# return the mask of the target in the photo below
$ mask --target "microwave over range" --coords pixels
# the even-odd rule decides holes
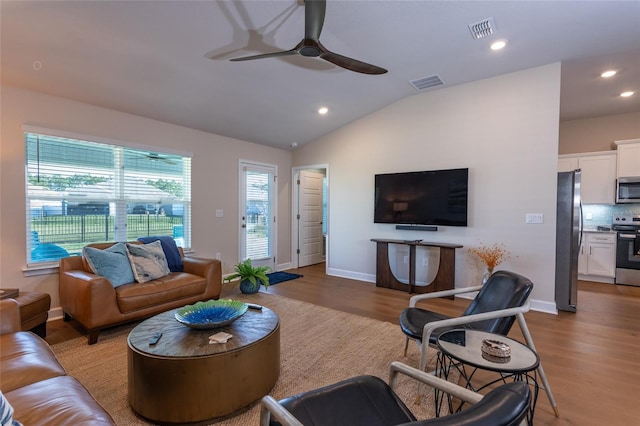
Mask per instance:
[[[618,178],[617,182],[616,195],[616,203],[640,203],[640,176],[636,177],[622,177]]]

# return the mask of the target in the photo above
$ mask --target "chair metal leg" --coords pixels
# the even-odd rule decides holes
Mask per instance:
[[[408,348],[409,342],[409,338],[407,335],[405,339],[404,353],[404,357],[408,356],[407,355]]]
[[[557,404],[553,395],[545,373],[542,366],[542,362],[540,361],[537,371],[540,376],[544,388],[546,392],[551,405],[554,411],[555,416],[559,418],[559,410]],[[523,314],[519,312],[516,316],[521,329],[528,346],[533,350],[536,351],[535,345],[534,345],[532,337],[528,328]]]

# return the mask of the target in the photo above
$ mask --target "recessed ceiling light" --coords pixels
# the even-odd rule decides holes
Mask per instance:
[[[629,97],[635,94],[635,92],[633,91],[626,91],[622,93],[619,95],[622,97]]]
[[[322,107],[318,109],[318,113],[321,115],[324,115],[328,113],[328,108],[326,107]]]
[[[506,40],[500,40],[491,44],[490,48],[492,49],[490,50],[500,50],[504,48],[506,46],[507,42]]]
[[[608,78],[613,76],[617,73],[616,72],[615,70],[607,70],[601,74],[601,77],[606,78]]]

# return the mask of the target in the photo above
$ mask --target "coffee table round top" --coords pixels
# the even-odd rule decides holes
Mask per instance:
[[[481,369],[505,373],[524,373],[536,369],[539,364],[539,358],[536,352],[527,346],[515,340],[502,335],[474,330],[458,329],[460,330],[452,330],[442,333],[438,338],[437,344],[440,350],[446,355],[456,360]],[[497,340],[506,343],[511,348],[511,356],[506,360],[498,362],[488,359],[484,357],[481,349],[483,340]]]
[[[136,326],[130,333],[128,337],[128,344],[131,348],[148,356],[175,358],[209,356],[238,350],[262,340],[271,334],[278,328],[279,322],[278,316],[270,309],[263,306],[262,310],[249,309],[246,313],[232,323],[220,328],[205,330],[195,329],[182,324],[175,319],[175,309],[159,314],[144,321]],[[228,333],[233,336],[225,343],[209,344],[209,336],[220,332]],[[154,345],[148,344],[155,333],[162,333],[160,340]]]

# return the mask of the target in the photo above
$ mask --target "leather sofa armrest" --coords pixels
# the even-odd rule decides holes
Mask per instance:
[[[116,301],[116,294],[115,289],[108,279],[82,270],[72,270],[70,271],[60,271],[59,278],[59,293],[61,306],[64,312],[74,317],[84,326],[89,329],[102,325],[109,322],[108,318],[117,318],[120,314]]]
[[[83,256],[68,256],[70,257],[61,258],[59,263],[59,267],[60,271],[83,270],[85,270],[83,262]]]
[[[206,277],[208,273],[210,268],[212,268],[215,261],[214,259],[208,259],[189,257],[183,258],[184,272],[190,273],[199,276]]]
[[[13,299],[0,300],[0,334],[2,335],[21,331],[21,321],[18,303]]]
[[[207,279],[208,286],[210,290],[208,293],[213,292],[214,296],[218,297],[221,292],[222,286],[222,272],[221,261],[214,259],[207,259],[190,257],[186,257],[183,259],[184,271],[185,272],[204,277]]]

